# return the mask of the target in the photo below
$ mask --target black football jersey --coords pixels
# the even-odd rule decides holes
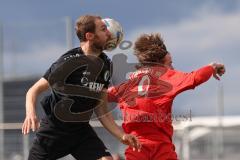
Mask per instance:
[[[52,120],[65,123],[88,122],[93,112],[93,110],[101,101],[101,96],[104,89],[107,88],[110,82],[112,66],[111,61],[105,54],[106,53],[101,53],[99,57],[93,56],[86,56],[83,52],[81,48],[74,48],[63,55],[54,63],[51,66],[46,72],[43,77],[49,82],[51,90],[51,95],[45,97],[41,102],[47,116]]]

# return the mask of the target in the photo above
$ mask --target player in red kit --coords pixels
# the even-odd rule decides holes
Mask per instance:
[[[177,160],[177,156],[174,145],[172,141],[173,130],[171,117],[172,113],[172,104],[175,97],[180,93],[187,90],[192,89],[208,80],[213,76],[217,79],[225,73],[225,68],[223,64],[217,63],[212,63],[194,71],[187,73],[177,70],[172,67],[172,59],[170,54],[167,50],[161,37],[159,34],[144,34],[139,37],[135,43],[134,50],[137,57],[140,63],[136,71],[131,74],[129,80],[117,86],[112,87],[108,89],[108,98],[109,102],[117,102],[119,105],[122,112],[124,121],[122,125],[123,128],[126,133],[130,133],[138,137],[142,145],[141,152],[134,151],[130,148],[127,148],[125,152],[126,160]]]

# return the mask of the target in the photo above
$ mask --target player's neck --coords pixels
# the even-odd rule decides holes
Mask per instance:
[[[81,47],[84,54],[87,55],[98,56],[103,52],[100,50],[98,50],[90,46],[90,44],[86,42],[82,43],[80,43],[80,47]]]

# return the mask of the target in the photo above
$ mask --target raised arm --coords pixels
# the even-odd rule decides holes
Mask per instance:
[[[36,82],[28,91],[26,95],[26,117],[22,126],[22,133],[24,134],[28,134],[31,128],[34,132],[39,126],[39,121],[37,117],[36,110],[36,102],[38,97],[41,93],[45,91],[49,88],[49,84],[47,80],[44,78],[42,78]]]
[[[206,81],[207,81],[212,75],[215,79],[220,80],[220,77],[218,76],[222,76],[225,72],[225,66],[223,64],[219,63],[218,63],[213,62],[208,65],[199,69],[196,72],[195,70],[194,82],[195,80],[195,85],[198,85]]]
[[[171,79],[174,83],[174,87],[175,89],[173,93],[175,96],[180,93],[187,90],[192,89],[193,89],[197,86],[207,81],[213,76],[215,79],[220,80],[220,77],[218,76],[222,76],[225,72],[225,67],[223,64],[214,62],[207,65],[190,73],[178,72],[179,73]]]

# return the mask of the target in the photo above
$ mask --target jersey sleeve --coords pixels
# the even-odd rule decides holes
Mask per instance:
[[[63,60],[64,62],[64,56],[66,55],[63,55],[57,59],[47,70],[42,77],[48,81],[49,77],[54,70],[55,69],[61,64],[62,64]]]
[[[42,77],[48,81],[50,75],[53,70],[56,66],[57,62],[56,62],[52,64],[47,70]]]
[[[47,80],[48,80],[49,76],[51,72],[51,66],[45,73],[42,77]]]
[[[209,66],[205,66],[197,70],[193,71],[189,73],[179,72],[177,72],[172,80],[176,94],[180,93],[181,92],[186,90],[193,89],[197,86],[209,80],[212,75],[214,71],[213,67]]]

